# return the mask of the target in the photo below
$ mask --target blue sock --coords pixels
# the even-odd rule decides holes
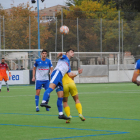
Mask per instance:
[[[37,95],[35,95],[35,100],[36,108],[38,106],[39,102],[39,96]]]
[[[48,101],[49,99],[50,94],[53,90],[53,89],[49,87],[44,93],[43,98],[43,100]]]
[[[63,112],[63,103],[62,105],[63,98],[59,98],[58,96],[57,103],[58,111],[61,112]]]
[[[46,100],[47,105],[48,104],[50,97],[49,95],[48,100]]]

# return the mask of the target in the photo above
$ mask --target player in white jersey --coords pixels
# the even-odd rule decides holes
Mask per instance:
[[[53,66],[52,65],[51,60],[46,58],[47,56],[47,50],[42,50],[41,55],[42,57],[36,60],[34,66],[33,70],[33,74],[32,81],[35,81],[35,87],[36,91],[35,100],[36,108],[36,112],[39,112],[39,106],[38,108],[39,100],[40,91],[42,87],[42,85],[45,89],[46,91],[49,86],[49,72],[50,70],[50,74],[51,74],[53,70]],[[47,111],[49,111],[49,108],[46,108]],[[49,102],[49,99],[48,100]]]
[[[66,120],[70,119],[70,118],[64,115],[63,112],[63,107],[62,103],[63,99],[63,90],[62,79],[65,74],[65,73],[69,73],[67,74],[72,78],[78,75],[71,72],[70,61],[70,57],[71,59],[74,55],[74,50],[70,49],[66,51],[66,55],[64,55],[61,53],[59,53],[57,57],[61,58],[59,59],[57,64],[54,70],[51,75],[51,79],[49,87],[44,93],[43,99],[41,104],[40,105],[41,107],[45,107],[50,108],[50,107],[46,102],[49,98],[51,92],[56,88],[57,96],[58,94],[57,105],[59,114],[58,118],[60,119],[64,119]],[[77,71],[80,73],[83,71],[80,69]]]

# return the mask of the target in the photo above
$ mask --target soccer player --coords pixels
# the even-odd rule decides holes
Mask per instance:
[[[46,102],[49,98],[51,92],[56,88],[56,90],[58,97],[57,102],[57,106],[59,114],[58,118],[60,119],[64,119],[66,120],[70,119],[70,118],[64,115],[63,112],[63,104],[62,106],[63,98],[63,90],[62,79],[66,72],[69,76],[73,78],[74,77],[77,75],[71,72],[70,61],[70,57],[71,59],[74,55],[74,50],[70,49],[66,51],[66,55],[64,55],[61,53],[59,53],[57,57],[61,59],[58,60],[58,62],[56,66],[51,75],[51,79],[49,87],[44,93],[43,99],[41,104],[39,105],[42,107],[46,107],[50,108],[50,107]]]
[[[1,59],[0,68],[0,91],[1,93],[2,81],[3,80],[4,80],[6,84],[7,88],[7,92],[9,92],[9,86],[7,82],[9,79],[7,74],[6,71],[7,69],[9,72],[9,76],[11,76],[11,73],[8,66],[5,62],[5,59],[3,58]]]
[[[42,57],[36,60],[34,66],[33,70],[33,74],[32,81],[35,81],[36,94],[35,96],[36,112],[39,112],[39,106],[38,108],[39,101],[39,97],[42,86],[43,86],[43,89],[44,87],[46,91],[49,86],[49,73],[50,75],[51,74],[53,70],[53,66],[52,65],[51,60],[50,60],[46,58],[47,56],[47,50],[42,50],[41,55]],[[46,108],[46,111],[49,111],[49,108]],[[50,74],[49,71],[50,70]],[[48,100],[49,102],[49,99]]]
[[[140,85],[140,81],[137,80],[138,75],[139,77],[140,71],[140,59],[138,60],[137,61],[135,67],[134,73],[133,74],[132,81],[135,85],[136,83],[138,87]]]
[[[82,106],[80,102],[78,97],[78,93],[74,80],[67,75],[69,74],[65,74],[62,80],[63,86],[64,95],[63,100],[63,105],[66,115],[71,119],[67,120],[66,119],[66,123],[70,123],[72,117],[70,113],[70,108],[68,104],[68,100],[69,94],[70,93],[73,98],[75,102],[75,106],[79,114],[80,119],[83,121],[85,121],[85,119],[82,114]],[[82,68],[78,73],[77,75],[81,73],[82,73]]]

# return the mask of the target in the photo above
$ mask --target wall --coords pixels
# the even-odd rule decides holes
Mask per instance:
[[[8,84],[11,85],[18,85],[29,84],[29,70],[17,70],[15,71],[11,71],[11,75],[13,76],[9,77],[9,79]],[[6,82],[2,81],[2,85],[5,85],[5,83]]]
[[[132,80],[132,78],[134,70],[129,70],[117,71],[113,70],[115,71],[109,71],[109,77],[94,77],[88,78],[90,77],[82,78],[79,79],[79,75],[74,79],[75,83],[101,83],[116,82],[131,82]],[[139,75],[138,80],[140,80],[140,76]],[[74,71],[75,73],[78,71]]]

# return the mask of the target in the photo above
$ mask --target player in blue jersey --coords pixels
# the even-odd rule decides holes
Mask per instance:
[[[135,67],[134,73],[133,74],[132,81],[135,85],[136,83],[138,87],[140,85],[140,81],[137,80],[138,75],[139,77],[140,71],[140,59],[138,60],[137,61]]]
[[[36,108],[36,112],[39,112],[39,106],[38,108],[39,100],[40,91],[42,87],[42,85],[45,89],[46,91],[49,86],[49,73],[50,75],[51,74],[53,70],[53,66],[52,65],[51,60],[50,60],[46,58],[47,56],[47,50],[42,50],[41,55],[42,57],[36,60],[34,66],[33,70],[33,74],[32,81],[35,81],[35,87],[36,91],[35,100]],[[49,108],[46,108],[47,111],[49,111]],[[50,73],[48,72],[50,71]]]
[[[58,96],[57,103],[57,105],[59,114],[58,118],[60,119],[64,119],[66,120],[70,119],[70,118],[64,115],[63,112],[63,107],[62,103],[63,99],[63,89],[62,80],[63,76],[67,73],[69,76],[69,77],[73,78],[73,77],[77,76],[77,75],[71,72],[70,61],[70,57],[71,59],[74,55],[74,50],[70,49],[66,51],[66,55],[64,55],[61,53],[59,53],[57,57],[61,59],[58,60],[58,62],[56,66],[51,75],[51,79],[49,87],[44,93],[43,99],[41,104],[40,105],[41,107],[45,107],[50,108],[50,107],[46,102],[49,98],[51,92],[52,92],[55,88]]]

